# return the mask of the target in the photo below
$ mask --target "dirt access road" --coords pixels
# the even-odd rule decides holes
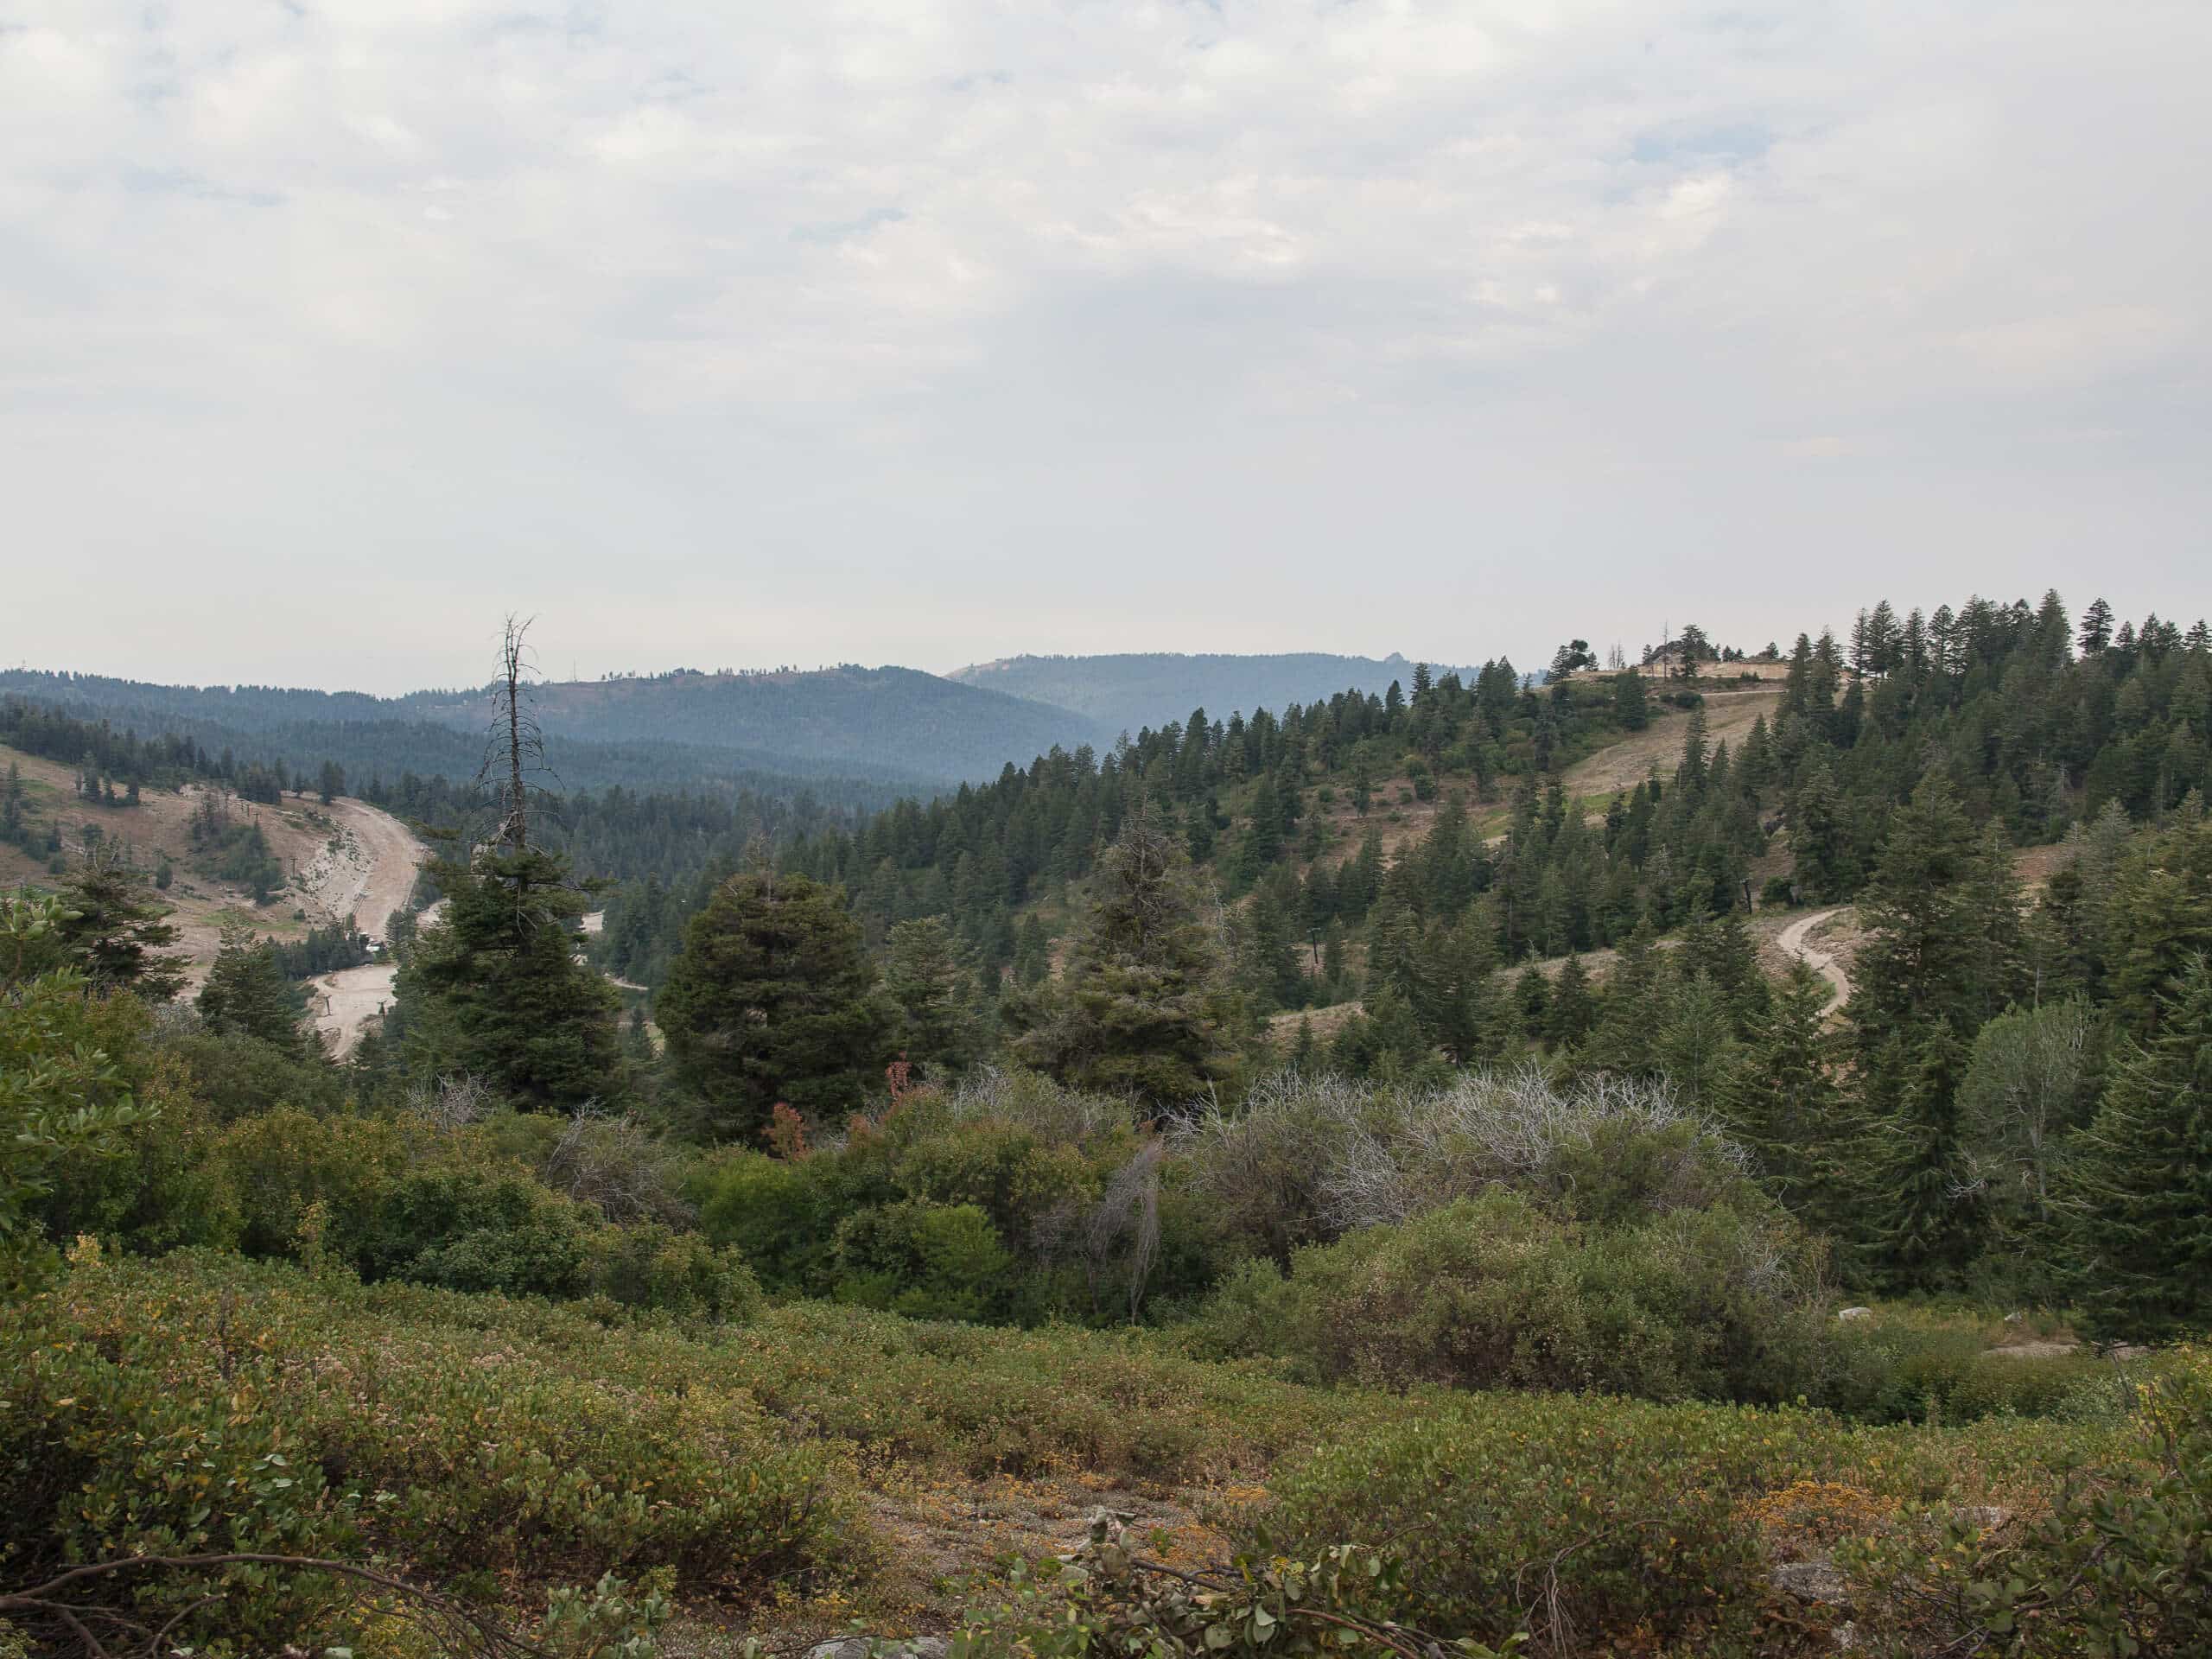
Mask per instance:
[[[383,944],[390,917],[410,904],[419,869],[428,851],[406,826],[390,815],[355,799],[340,798],[325,810],[338,829],[307,874],[309,889],[332,919],[346,919],[375,944]]]
[[[1838,1011],[1848,1001],[1852,988],[1849,978],[1834,954],[1819,949],[1809,942],[1809,935],[1818,927],[1842,913],[1842,906],[1813,913],[1792,923],[1781,933],[1776,944],[1783,953],[1808,965],[1832,988],[1834,995],[1828,1008]]]

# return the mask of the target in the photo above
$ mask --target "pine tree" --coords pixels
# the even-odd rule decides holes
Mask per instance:
[[[236,1033],[256,1038],[290,1052],[302,1048],[299,1006],[268,942],[257,940],[250,929],[236,924],[223,928],[217,956],[197,1001],[198,1012],[208,1028],[218,1033]]]
[[[1150,809],[1141,804],[1124,820],[1116,842],[1101,861],[1090,912],[1071,950],[1065,974],[1007,1006],[1018,1057],[1071,1086],[1113,1094],[1128,1094],[1159,1106],[1181,1106],[1202,1096],[1230,1070],[1226,955],[1198,881]]]
[[[1733,1022],[1726,994],[1707,976],[1699,974],[1681,978],[1669,1001],[1665,1021],[1658,1034],[1656,1058],[1680,1099],[1694,1110],[1713,1110],[1719,1106],[1727,1080],[1738,1064]]]
[[[1761,1182],[1773,1195],[1820,1231],[1833,1236],[1847,1236],[1857,1224],[1865,1189],[1859,1163],[1865,1137],[1861,1119],[1837,1081],[1838,1041],[1827,1020],[1827,984],[1800,963],[1776,987],[1767,1013],[1757,1022],[1726,1087],[1720,1114],[1749,1153]]]
[[[802,875],[761,873],[730,876],[686,928],[683,946],[654,1006],[678,1082],[704,1102],[702,1122],[710,1137],[726,1142],[755,1142],[778,1103],[829,1119],[859,1108],[894,1054],[895,1009],[879,988],[876,971],[841,891]]]
[[[1282,804],[1273,773],[1263,774],[1251,804],[1249,821],[1241,848],[1241,870],[1245,881],[1256,881],[1280,857],[1283,840]]]
[[[1876,871],[1860,901],[1860,918],[1870,937],[1855,961],[1850,1014],[1869,1052],[1900,1033],[1910,1036],[1931,1022],[1942,1021],[1963,1042],[2003,1007],[2017,982],[2021,925],[2017,881],[2002,842],[1974,828],[1946,779],[1932,771],[1892,818]]]
[[[1955,1288],[1980,1246],[1984,1219],[1960,1132],[1956,1095],[1967,1055],[1953,1027],[1939,1020],[1891,1035],[1865,1068],[1867,1097],[1878,1105],[1860,1152],[1868,1195],[1857,1219],[1861,1258],[1882,1283],[1896,1293]]]
[[[1656,934],[1648,919],[1641,922],[1624,944],[1605,985],[1602,1014],[1591,1039],[1587,1058],[1594,1065],[1626,1073],[1649,1073],[1658,1070],[1657,1034],[1664,1018],[1665,964],[1659,959]]]
[[[1633,670],[1627,670],[1613,677],[1612,684],[1615,717],[1625,731],[1636,732],[1649,727],[1650,718],[1648,692],[1643,675]]]
[[[969,956],[942,916],[902,921],[892,927],[885,957],[885,987],[900,1014],[897,1040],[908,1058],[929,1068],[931,1076],[957,1074],[982,1058],[986,1044],[973,988],[975,974]]]
[[[447,900],[439,924],[419,935],[411,958],[403,963],[397,988],[403,1010],[412,1001],[422,1006],[402,1019],[415,1032],[414,1062],[417,1071],[470,1071],[531,1105],[567,1109],[619,1095],[626,1085],[615,1027],[620,998],[599,972],[576,957],[573,925],[585,902],[569,880],[566,860],[533,848],[485,849],[471,863],[442,860],[431,870]]]
[[[150,1001],[169,1001],[182,988],[186,975],[183,958],[161,953],[178,938],[178,930],[164,919],[166,909],[144,896],[147,878],[96,846],[88,863],[64,884],[60,895],[67,910],[60,931],[72,959],[98,988],[129,990]]]
[[[2130,1041],[2121,1052],[2091,1127],[2081,1137],[2063,1192],[2074,1238],[2074,1297],[2093,1336],[2160,1337],[2212,1328],[2212,968],[2202,956],[2192,962],[2164,996],[2158,1034],[2146,1044]]]
[[[2079,637],[2080,648],[2085,656],[2100,654],[2112,644],[2113,613],[2112,607],[2101,596],[2093,602],[2083,613]]]
[[[1585,1041],[1599,1015],[1588,973],[1580,955],[1568,956],[1550,990],[1543,1032],[1547,1043],[1554,1049],[1573,1048]]]

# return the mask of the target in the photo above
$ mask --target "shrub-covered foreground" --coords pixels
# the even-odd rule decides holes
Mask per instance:
[[[1142,1628],[1169,1653],[1201,1646],[1297,1651],[1291,1600],[1316,1593],[1305,1561],[1367,1616],[1497,1645],[1522,1631],[1558,1654],[1788,1652],[1834,1620],[1769,1585],[1775,1562],[1831,1552],[1850,1569],[1859,1628],[1897,1652],[2088,1653],[2107,1629],[2152,1652],[2181,1653],[2186,1608],[2205,1597],[2212,1388],[2202,1368],[2164,1367],[2155,1401],[2071,1422],[1994,1419],[1962,1428],[1853,1427],[1820,1411],[1644,1403],[1596,1395],[1308,1389],[1250,1366],[1180,1358],[1153,1338],[920,1324],[866,1310],[804,1304],[720,1330],[569,1306],[384,1283],[208,1255],[118,1262],[87,1249],[0,1335],[0,1592],[115,1556],[240,1552],[345,1559],[532,1619],[556,1586],[588,1586],[534,1641],[541,1651],[649,1653],[662,1601],[765,1622],[769,1596],[867,1580],[896,1547],[866,1520],[869,1483],[903,1465],[950,1480],[998,1471],[1066,1473],[1166,1491],[1258,1478],[1267,1495],[1217,1516],[1255,1575],[1227,1600],[1192,1600],[1157,1630],[1153,1601],[1097,1573],[976,1594],[969,1648],[1070,1653]],[[154,1625],[182,1612],[174,1637],[210,1656],[334,1645],[395,1655],[441,1651],[385,1592],[319,1573],[237,1567],[80,1582],[72,1594]]]
[[[842,1570],[857,1546],[849,1489],[830,1447],[795,1439],[741,1389],[713,1385],[712,1369],[652,1340],[627,1341],[577,1312],[416,1287],[359,1286],[218,1257],[156,1265],[104,1262],[86,1253],[48,1294],[17,1311],[0,1344],[0,1554],[6,1584],[37,1584],[67,1566],[130,1555],[238,1552],[390,1561],[411,1577],[493,1595],[518,1586],[649,1575],[680,1594],[741,1594]],[[254,1653],[292,1643],[361,1639],[391,1609],[372,1597],[366,1611],[328,1577],[246,1567],[145,1578],[122,1591],[158,1624],[182,1611],[181,1635]]]

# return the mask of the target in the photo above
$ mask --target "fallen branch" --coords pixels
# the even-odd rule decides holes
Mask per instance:
[[[505,1659],[539,1651],[505,1629],[497,1619],[442,1594],[352,1561],[238,1552],[188,1555],[138,1555],[75,1567],[33,1588],[0,1592],[0,1615],[16,1615],[60,1624],[77,1637],[87,1659],[127,1659],[133,1654],[160,1659],[168,1635],[182,1618],[219,1596],[202,1597],[172,1616],[156,1630],[127,1618],[112,1610],[66,1599],[63,1592],[98,1580],[135,1571],[201,1572],[245,1566],[262,1566],[350,1580],[398,1599],[414,1616],[435,1631],[446,1652],[474,1659]],[[103,1644],[84,1621],[86,1615],[101,1618],[129,1632],[129,1647]]]

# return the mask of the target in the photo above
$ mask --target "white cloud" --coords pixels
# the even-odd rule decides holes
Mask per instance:
[[[1802,6],[1384,0],[1359,4],[836,0],[810,7],[377,3],[226,9],[111,0],[20,0],[0,33],[0,451],[11,456],[12,538],[38,550],[0,655],[114,667],[119,640],[181,674],[405,679],[382,649],[396,614],[430,655],[461,649],[503,577],[471,578],[452,604],[337,605],[300,573],[308,558],[411,596],[454,585],[457,554],[529,547],[534,601],[601,665],[873,656],[938,664],[1021,648],[1313,645],[1463,657],[1626,629],[1666,593],[1668,549],[1692,549],[1716,583],[1708,625],[1764,637],[1891,588],[1906,603],[1976,585],[2132,584],[2164,609],[2199,609],[2211,238],[2194,202],[2212,124],[2199,92],[2212,53],[2200,8],[2157,0],[2094,16],[2063,3]],[[175,639],[162,588],[178,579],[257,595],[252,623]],[[79,592],[92,566],[127,572],[93,607]]]

